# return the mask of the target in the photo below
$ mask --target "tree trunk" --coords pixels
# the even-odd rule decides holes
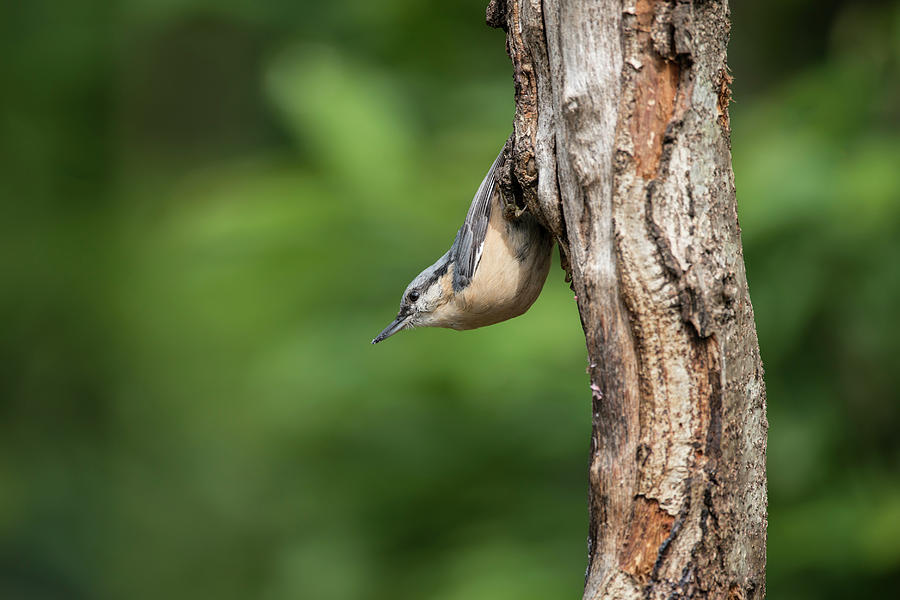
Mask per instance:
[[[766,491],[765,457],[767,428],[763,374],[743,261],[730,156],[729,75],[725,61],[730,12],[725,0],[493,0],[487,9],[488,24],[507,30],[507,46],[514,68],[516,114],[500,185],[508,197],[529,208],[556,236],[575,291],[587,343],[593,406],[593,430],[591,447],[589,559],[584,599],[702,597],[744,599],[765,597]]]

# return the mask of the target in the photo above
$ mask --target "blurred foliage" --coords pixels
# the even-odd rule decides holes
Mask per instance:
[[[476,184],[511,127],[512,88],[502,33],[483,26],[484,0],[345,2],[154,0],[56,2],[33,0],[0,7],[0,317],[0,597],[9,599],[306,598],[319,600],[429,598],[443,600],[578,598],[585,562],[587,454],[590,418],[583,340],[571,295],[556,267],[535,307],[523,318],[474,332],[416,330],[374,348],[367,343],[390,318],[406,282],[449,245]],[[900,2],[733,0],[733,151],[747,263],[769,388],[770,452],[769,597],[773,598],[893,597],[900,593],[900,363]]]

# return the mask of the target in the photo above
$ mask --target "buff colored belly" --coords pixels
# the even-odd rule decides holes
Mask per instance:
[[[549,270],[552,243],[545,232],[527,229],[535,225],[509,225],[501,215],[502,211],[495,205],[486,235],[484,250],[477,269],[469,286],[454,298],[456,318],[450,326],[456,329],[470,329],[500,322],[523,314],[533,303],[540,293]],[[526,239],[531,241],[523,260],[518,260],[517,255]],[[500,233],[507,227],[511,228],[507,236]]]

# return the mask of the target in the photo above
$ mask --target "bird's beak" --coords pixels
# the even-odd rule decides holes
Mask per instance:
[[[377,337],[372,340],[372,344],[376,344],[388,338],[404,328],[409,318],[409,315],[398,315],[391,324],[386,327]]]

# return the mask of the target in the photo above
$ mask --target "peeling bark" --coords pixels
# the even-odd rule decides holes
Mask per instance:
[[[501,187],[519,208],[529,208],[557,238],[577,297],[589,355],[593,413],[590,482],[589,560],[584,599],[713,597],[750,599],[765,597],[766,488],[765,459],[767,426],[763,374],[743,261],[731,165],[728,111],[731,78],[725,64],[730,12],[725,0],[492,0],[487,11],[488,23],[507,31],[507,49],[513,64],[516,98],[514,132],[507,144]]]

